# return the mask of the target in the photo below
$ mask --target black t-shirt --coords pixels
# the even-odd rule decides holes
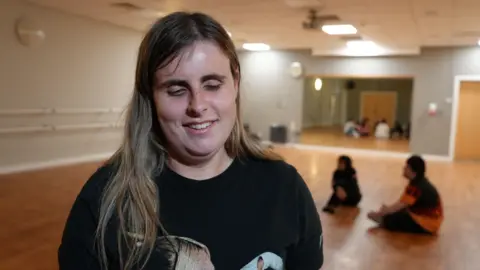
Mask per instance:
[[[222,174],[207,180],[197,181],[180,176],[165,166],[165,170],[155,180],[159,189],[160,201],[160,218],[168,234],[173,237],[179,237],[206,247],[212,263],[217,270],[280,269],[319,270],[323,263],[323,242],[321,225],[318,213],[310,192],[305,183],[294,167],[282,161],[271,161],[252,159],[236,159]],[[58,254],[60,270],[100,270],[98,257],[94,249],[94,235],[98,220],[99,202],[102,191],[112,173],[112,166],[106,165],[98,170],[87,182],[78,196],[69,215]],[[166,270],[165,255],[161,248],[156,248],[144,270]],[[112,269],[118,269],[118,261],[115,238],[116,232],[111,231],[106,244],[111,260]],[[258,268],[260,258],[264,268]]]
[[[340,186],[344,189],[347,194],[347,196],[354,196],[356,197],[361,196],[361,193],[357,178],[356,171],[353,167],[349,169],[341,170],[335,170],[332,178],[333,186]]]
[[[400,199],[400,201],[408,205],[407,209],[417,223],[425,229],[431,232],[436,232],[439,230],[444,218],[443,206],[440,194],[434,185],[426,178],[422,177],[410,181],[409,185],[405,189]]]

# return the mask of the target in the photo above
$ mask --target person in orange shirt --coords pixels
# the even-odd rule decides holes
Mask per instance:
[[[439,230],[443,221],[444,217],[442,201],[439,193],[434,185],[425,177],[426,167],[425,162],[420,156],[414,155],[407,160],[404,168],[403,175],[409,182],[404,191],[400,199],[395,203],[389,206],[383,206],[377,211],[373,211],[368,213],[369,218],[387,230],[414,233],[436,234]]]

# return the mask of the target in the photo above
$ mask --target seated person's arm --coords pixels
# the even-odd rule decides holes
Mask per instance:
[[[383,216],[389,214],[397,212],[404,209],[405,208],[409,205],[401,201],[399,201],[389,206],[384,206],[380,209],[380,213],[379,214]]]
[[[380,211],[379,214],[383,216],[389,214],[400,211],[404,209],[409,206],[413,205],[416,202],[420,195],[420,190],[414,186],[407,186],[399,201],[389,206],[383,206]]]

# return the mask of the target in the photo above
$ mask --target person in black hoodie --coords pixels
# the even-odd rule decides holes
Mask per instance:
[[[323,212],[334,213],[335,208],[341,205],[348,206],[357,206],[360,201],[362,197],[358,183],[357,178],[356,171],[353,167],[351,158],[347,156],[343,155],[338,158],[338,166],[333,175],[332,184],[333,189],[333,193],[325,207],[323,208]]]

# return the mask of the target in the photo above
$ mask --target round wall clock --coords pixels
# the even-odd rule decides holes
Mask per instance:
[[[15,31],[18,41],[23,45],[29,47],[35,47],[41,45],[44,41],[46,37],[45,33],[38,24],[38,23],[30,19],[22,18],[16,21],[15,27]]]

